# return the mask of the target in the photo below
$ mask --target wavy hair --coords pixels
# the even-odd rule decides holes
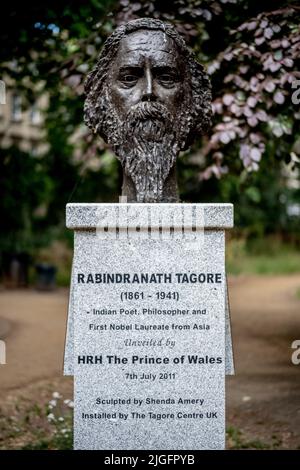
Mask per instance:
[[[185,141],[182,149],[187,148],[199,136],[205,133],[210,128],[212,111],[211,106],[211,87],[209,79],[202,65],[196,61],[194,55],[188,48],[184,40],[179,34],[172,24],[161,22],[161,20],[148,18],[141,18],[129,22],[118,27],[105,42],[95,67],[89,74],[85,82],[85,89],[86,97],[84,107],[84,120],[87,126],[100,135],[107,141],[103,123],[107,119],[105,101],[101,99],[108,74],[108,70],[118,51],[120,41],[127,35],[141,29],[161,31],[171,38],[185,58],[186,63],[191,79],[191,90],[192,96],[190,101],[191,105],[185,111],[188,124],[188,133],[185,137]]]

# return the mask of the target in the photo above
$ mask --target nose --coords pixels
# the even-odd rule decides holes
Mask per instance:
[[[145,83],[142,96],[142,101],[154,101],[156,98],[153,92],[153,79],[150,68],[149,66],[146,66],[145,73]]]

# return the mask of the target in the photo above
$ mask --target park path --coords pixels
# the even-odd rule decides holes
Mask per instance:
[[[272,277],[246,276],[230,277],[229,282],[232,325],[235,357],[236,375],[227,379],[227,422],[231,430],[230,447],[246,446],[255,440],[254,447],[300,448],[300,365],[296,366],[291,363],[291,344],[293,340],[300,339],[300,301],[295,294],[300,287],[300,275]],[[62,377],[62,366],[68,294],[64,289],[49,293],[42,293],[31,290],[0,291],[0,338],[5,339],[7,346],[7,364],[0,367],[0,407],[4,405],[8,397],[15,395],[27,395],[28,400],[38,400],[42,389],[53,390],[60,388],[72,394],[72,379]]]
[[[0,396],[10,390],[23,387],[35,381],[59,376],[62,372],[63,354],[68,295],[66,290],[58,290],[54,292],[42,292],[31,290],[18,290],[14,291],[0,291],[0,338],[6,341],[6,366],[0,366]]]
[[[229,283],[231,305],[232,329],[234,344],[236,375],[227,379],[227,421],[243,432],[248,441],[253,439],[257,440],[257,448],[264,444],[286,448],[300,448],[300,366],[293,365],[291,361],[291,343],[296,339],[300,339],[300,300],[296,297],[300,287],[300,275],[262,277],[258,276],[230,278]]]

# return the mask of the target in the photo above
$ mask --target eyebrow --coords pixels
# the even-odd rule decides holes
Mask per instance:
[[[141,49],[141,47],[137,47],[137,48],[126,49],[124,52],[124,53],[128,53],[136,51],[142,51],[144,50],[149,51],[149,49]],[[164,52],[170,54],[175,55],[175,53],[173,51],[161,49],[157,49],[157,51],[162,52]]]
[[[138,64],[124,64],[120,66],[119,71],[125,71],[129,69],[139,69],[143,68],[143,66],[137,63]],[[154,65],[150,68],[157,69],[172,69],[177,70],[177,68],[173,65],[168,64],[166,63],[160,62],[159,65]]]
[[[120,72],[130,70],[128,69],[133,70],[139,70],[143,67],[141,65],[137,64],[127,64],[129,65],[124,65],[120,66],[119,70]]]

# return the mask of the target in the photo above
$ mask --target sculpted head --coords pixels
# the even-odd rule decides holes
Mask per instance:
[[[130,194],[130,199],[140,202],[170,202],[177,199],[177,188],[170,183],[171,175],[175,176],[176,159],[180,151],[189,147],[195,139],[206,131],[210,124],[211,110],[211,97],[209,80],[202,67],[193,57],[182,38],[173,27],[158,20],[146,18],[131,21],[119,27],[106,41],[96,67],[89,75],[85,84],[86,98],[84,111],[86,124],[109,144],[122,163],[124,175],[123,194]]]

